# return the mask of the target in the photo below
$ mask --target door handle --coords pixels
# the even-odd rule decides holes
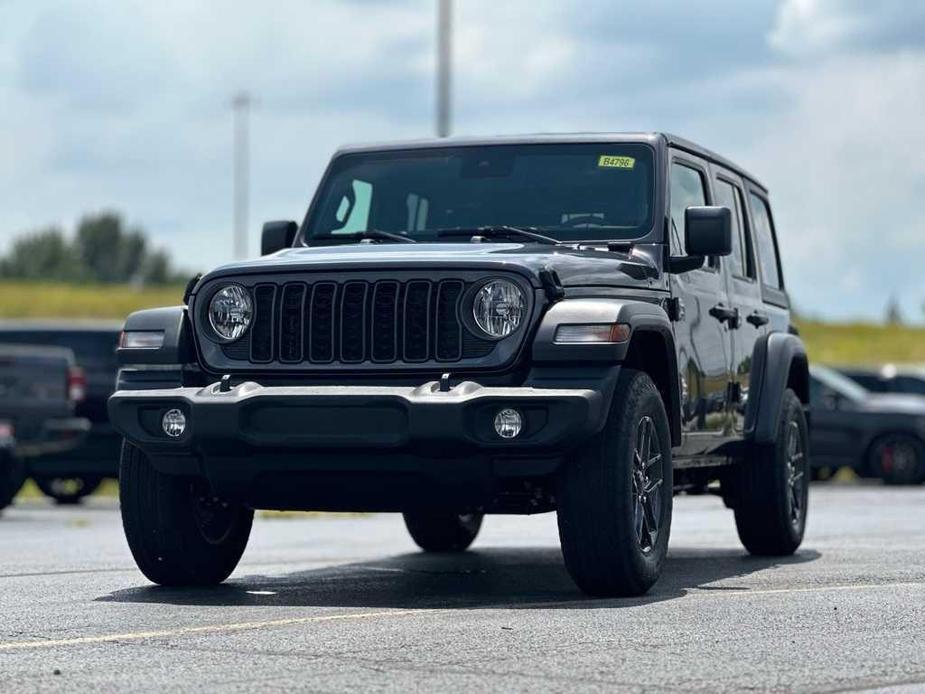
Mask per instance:
[[[751,324],[756,328],[758,328],[769,323],[770,320],[768,315],[762,312],[756,310],[747,316],[746,321]]]
[[[733,329],[738,328],[739,324],[739,313],[738,308],[728,307],[723,304],[717,304],[709,310],[709,314],[721,322],[725,322],[729,324],[729,327]]]

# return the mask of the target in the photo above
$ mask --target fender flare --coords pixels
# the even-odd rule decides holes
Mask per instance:
[[[174,306],[137,311],[128,316],[123,327],[123,331],[161,331],[165,334],[163,344],[158,349],[130,349],[119,346],[116,351],[117,359],[120,365],[177,365],[196,362],[192,332],[186,306]]]
[[[642,334],[655,333],[664,345],[664,355],[657,355],[667,368],[667,376],[660,385],[668,416],[673,446],[681,443],[681,400],[676,348],[672,324],[665,310],[659,304],[629,299],[588,298],[563,300],[551,306],[542,319],[532,344],[531,364],[556,364],[570,368],[579,368],[583,365],[607,363],[614,364],[622,363],[631,355],[635,339]],[[593,344],[556,344],[555,339],[556,329],[562,324],[609,324],[622,323],[630,326],[630,337],[626,342]]]
[[[798,375],[797,394],[808,409],[808,362],[805,346],[797,335],[781,332],[775,332],[763,336],[756,342],[753,352],[751,384],[745,418],[745,433],[747,438],[758,444],[772,443],[776,439],[783,395],[788,386],[792,369],[796,366]]]

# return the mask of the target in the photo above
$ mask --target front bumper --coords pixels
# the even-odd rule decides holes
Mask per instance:
[[[328,451],[412,451],[418,455],[457,456],[467,450],[555,452],[571,448],[601,429],[606,415],[603,394],[595,389],[512,387],[485,387],[473,382],[463,382],[443,393],[435,381],[416,387],[378,386],[264,386],[247,381],[222,393],[218,383],[201,388],[182,388],[117,392],[109,399],[109,415],[114,428],[152,457],[190,454],[206,457],[240,457],[248,453],[281,454]],[[499,408],[516,407],[525,417],[524,431],[514,439],[504,440],[494,432],[493,419]],[[177,407],[186,415],[187,429],[177,438],[168,437],[160,427],[164,412]]]

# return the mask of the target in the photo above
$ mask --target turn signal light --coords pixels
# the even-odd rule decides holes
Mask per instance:
[[[120,338],[119,347],[127,349],[158,349],[162,347],[164,342],[164,331],[122,331]]]
[[[557,327],[554,340],[555,344],[617,343],[621,343],[629,340],[631,332],[630,326],[626,324],[615,323],[611,324],[581,324],[561,325]]]

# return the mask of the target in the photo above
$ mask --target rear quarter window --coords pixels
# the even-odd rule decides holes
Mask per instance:
[[[783,289],[783,285],[772,218],[769,206],[766,200],[754,193],[750,193],[750,197],[754,235],[758,253],[758,262],[761,272],[761,278],[764,285],[777,289]]]

